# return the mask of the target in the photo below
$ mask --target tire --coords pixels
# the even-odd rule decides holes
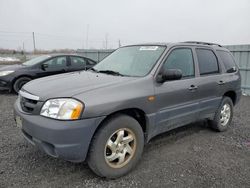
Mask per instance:
[[[15,81],[13,85],[13,89],[15,93],[18,93],[20,89],[21,89],[23,85],[32,80],[30,79],[32,78],[26,77],[21,77],[16,80]]]
[[[142,154],[144,145],[144,135],[141,127],[137,120],[129,116],[125,115],[116,115],[105,122],[102,126],[93,137],[90,147],[87,160],[89,166],[93,172],[102,177],[112,179],[120,177],[126,174],[134,168],[138,162]],[[124,144],[120,144],[120,147],[115,147],[117,143],[121,143],[119,138],[123,138]],[[134,138],[133,141],[128,142],[129,138]],[[124,133],[124,137],[117,135],[122,135],[122,131]],[[107,145],[109,140],[111,144]],[[123,158],[122,156],[125,156],[123,164]],[[126,144],[126,139],[128,143]],[[129,146],[131,149],[130,151]]]
[[[214,120],[210,121],[211,128],[212,128],[217,131],[220,132],[226,131],[230,125],[233,117],[233,103],[231,99],[232,98],[227,97],[223,97],[220,105],[215,115]],[[226,113],[224,113],[224,115],[222,113],[223,110],[226,110]],[[229,110],[229,114],[227,113]],[[224,116],[224,120],[222,117]],[[227,118],[225,117],[227,116]]]

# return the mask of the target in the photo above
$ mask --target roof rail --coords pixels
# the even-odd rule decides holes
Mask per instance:
[[[183,43],[192,43],[197,44],[210,45],[215,45],[221,47],[223,47],[219,44],[206,42],[196,41],[186,41]]]

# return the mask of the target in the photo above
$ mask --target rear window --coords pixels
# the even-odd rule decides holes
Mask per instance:
[[[228,72],[234,72],[238,69],[236,69],[236,65],[234,60],[232,56],[229,52],[225,51],[218,50],[217,52],[221,59],[225,67],[227,73]]]
[[[216,57],[213,51],[208,49],[196,49],[196,52],[198,60],[199,67],[200,73],[200,75],[212,74],[220,72],[219,71],[218,62]]]

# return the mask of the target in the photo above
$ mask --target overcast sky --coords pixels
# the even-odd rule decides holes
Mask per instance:
[[[117,48],[119,39],[122,45],[143,42],[174,42],[191,40],[215,42],[223,44],[250,44],[250,0],[87,0],[0,0],[0,47],[5,48],[13,48],[22,47],[24,42],[25,49],[32,50],[32,32],[35,32],[36,46],[39,49],[71,48],[75,49],[80,48],[105,48],[107,43],[108,48]]]

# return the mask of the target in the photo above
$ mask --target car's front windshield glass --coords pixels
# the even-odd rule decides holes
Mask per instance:
[[[95,66],[92,70],[94,70],[98,72],[108,72],[106,71],[119,73],[119,75],[130,76],[137,76],[141,77],[147,75],[155,64],[159,58],[162,54],[166,47],[162,46],[127,46],[129,47],[124,47],[120,48],[107,57]]]
[[[23,65],[27,66],[31,66],[41,62],[42,61],[47,59],[51,56],[47,55],[42,55],[44,56],[40,56],[29,60],[23,63]]]

